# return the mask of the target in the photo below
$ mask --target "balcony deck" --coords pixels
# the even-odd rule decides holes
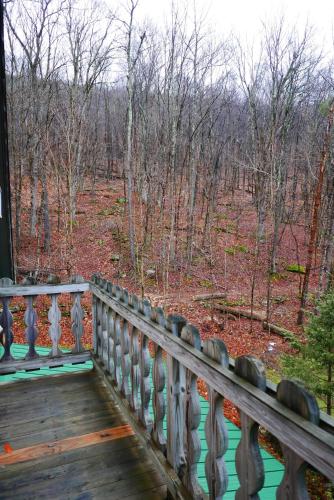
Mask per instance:
[[[145,450],[139,443],[132,429],[127,422],[94,371],[85,371],[22,381],[1,386],[1,419],[0,432],[2,449],[7,442],[14,451],[8,453],[2,452],[0,456],[0,497],[4,499],[11,498],[28,500],[37,498],[60,499],[82,499],[128,498],[162,499],[166,497],[166,488],[164,480],[155,469]]]
[[[16,381],[21,383],[13,385],[13,394],[10,390],[11,386],[7,386],[7,401],[10,396],[14,400],[21,401],[22,394],[33,394],[36,417],[39,412],[39,399],[47,397],[48,391],[52,402],[51,408],[57,413],[51,418],[45,419],[37,430],[38,441],[33,443],[43,446],[44,440],[40,439],[45,428],[45,435],[51,434],[52,438],[59,441],[73,436],[69,433],[75,430],[75,436],[81,436],[82,424],[86,433],[100,432],[107,427],[111,427],[114,416],[109,414],[109,410],[104,408],[104,403],[105,394],[100,401],[98,394],[105,392],[97,375],[88,374],[94,364],[90,361],[76,365],[65,365],[53,368],[44,368],[27,372],[23,371],[1,376],[0,383],[12,382]],[[265,484],[259,495],[261,499],[267,500],[276,499],[276,490],[282,479],[284,469],[283,465],[266,451],[261,449],[265,472]],[[240,429],[226,419],[230,439],[229,450],[225,458],[230,480],[228,489],[224,497],[228,500],[234,499],[239,483],[235,466],[235,453],[241,437]],[[9,443],[14,450],[19,450],[31,444],[23,439],[29,428],[21,423],[25,431],[23,438],[17,428],[19,424],[14,420],[11,426],[0,426],[0,446],[2,450],[5,443]],[[201,422],[199,428],[201,443],[201,456],[198,467],[198,474],[201,485],[206,493],[208,489],[205,474],[205,459],[207,451],[204,428],[209,406],[207,400],[200,398],[201,410]],[[85,466],[79,449],[54,458],[55,468],[69,459],[69,471],[74,471],[76,466]],[[68,411],[62,406],[69,403],[67,399],[54,401],[51,395],[54,387],[58,387],[57,394],[58,398],[61,384],[64,384],[66,394],[70,395],[72,388],[74,393],[78,394],[79,400],[72,403],[72,398]],[[103,446],[89,446],[85,455],[91,465],[90,457],[99,458],[98,449],[104,457],[106,447],[112,450],[119,450],[120,443],[110,442]],[[19,359],[23,357],[27,350],[27,345],[13,344],[12,350],[14,357]],[[31,469],[31,463],[22,464],[22,468],[13,469],[13,477],[17,474],[24,476],[26,468]],[[37,482],[41,482],[53,472],[48,469],[53,467],[53,462],[46,469],[45,475],[39,474]],[[68,498],[99,498],[98,493],[93,492],[92,496],[68,495]],[[48,355],[49,348],[36,347],[40,355]],[[2,481],[0,487],[0,498],[7,498],[7,492],[2,490]],[[14,492],[21,481],[12,481]],[[50,492],[46,493],[41,492],[41,497],[50,498]],[[44,382],[32,383],[32,380],[44,378]],[[88,402],[86,398],[92,394],[94,399]],[[86,394],[81,405],[80,394]],[[36,420],[31,416],[33,422],[38,423],[44,418]],[[93,402],[95,411],[88,409]],[[153,408],[151,403],[150,412],[153,419]],[[76,493],[77,483],[73,483],[73,488]],[[23,382],[31,380],[27,385],[22,386]],[[59,410],[64,411],[63,417],[59,415]],[[36,461],[36,467],[40,472],[40,467]],[[1,479],[7,477],[0,472]],[[18,402],[16,408],[22,408]],[[125,462],[125,471],[129,465]],[[6,386],[2,386],[1,394]],[[149,494],[155,495],[155,490]],[[29,408],[29,415],[33,409]],[[162,494],[164,489],[157,493]],[[6,416],[11,420],[10,414]],[[99,393],[94,393],[97,388]],[[79,414],[84,410],[84,415]],[[28,491],[23,491],[26,496]],[[35,482],[35,476],[31,477]],[[130,438],[126,437],[125,442]]]
[[[247,498],[258,496],[262,499],[292,500],[308,497],[305,472],[309,464],[330,480],[334,481],[334,427],[332,419],[320,412],[316,399],[296,381],[283,380],[276,386],[266,381],[264,365],[252,356],[229,357],[225,344],[219,339],[201,339],[198,329],[176,314],[165,317],[163,310],[98,277],[88,284],[77,276],[66,285],[13,286],[8,279],[0,280],[0,299],[2,306],[0,317],[0,416],[0,498],[58,498],[81,499],[104,498],[164,498],[205,500],[209,498]],[[14,345],[13,322],[10,303],[20,297],[26,302],[24,317],[26,346]],[[39,295],[48,296],[49,348],[37,346]],[[82,342],[85,312],[80,304],[83,293],[92,293],[92,351],[85,349]],[[284,459],[283,465],[259,447],[259,425],[278,439]],[[225,419],[222,411],[224,397],[240,409],[241,430]],[[73,339],[68,350],[61,349],[61,321],[70,325]],[[200,378],[207,387],[208,401],[199,396],[197,382]],[[58,303],[58,296],[66,294],[64,319]],[[16,328],[22,327],[17,317]]]

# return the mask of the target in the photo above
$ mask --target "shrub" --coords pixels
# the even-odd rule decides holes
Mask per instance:
[[[318,314],[311,314],[308,324],[305,330],[307,341],[305,344],[299,344],[300,354],[292,356],[282,356],[283,367],[287,375],[301,379],[309,389],[326,402],[326,410],[328,414],[332,413],[334,401],[334,291],[332,290],[324,295],[318,305]]]

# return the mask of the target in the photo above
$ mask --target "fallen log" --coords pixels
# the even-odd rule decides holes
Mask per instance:
[[[214,304],[214,308],[223,312],[229,313],[238,316],[244,317],[248,319],[251,319],[263,322],[266,318],[265,313],[248,310],[245,310],[219,304]]]
[[[298,342],[298,338],[295,333],[271,323],[268,323],[266,320],[265,314],[261,312],[246,310],[242,310],[238,308],[231,307],[218,304],[214,304],[214,308],[223,312],[243,317],[261,322],[263,329],[274,333],[282,337],[291,342]]]
[[[206,294],[196,295],[192,297],[192,300],[195,301],[203,301],[219,299],[226,299],[226,293],[216,292],[217,293]]]
[[[297,340],[297,336],[292,332],[276,325],[263,321],[263,329],[274,333],[290,341],[295,341]]]

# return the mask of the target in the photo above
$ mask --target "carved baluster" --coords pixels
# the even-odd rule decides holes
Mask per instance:
[[[113,353],[114,375],[113,379],[119,390],[121,389],[121,317],[117,314],[115,314],[115,321],[114,338]]]
[[[107,367],[108,371],[111,375],[111,379],[113,380],[114,372],[114,361],[113,357],[114,341],[114,327],[115,329],[114,315],[112,310],[109,306],[107,312],[107,325],[108,347],[108,360]]]
[[[50,294],[51,300],[51,305],[48,314],[48,318],[50,323],[49,332],[52,343],[52,348],[50,352],[51,357],[61,356],[62,353],[58,346],[61,335],[61,328],[60,326],[61,314],[60,310],[58,306],[58,294]]]
[[[81,339],[83,335],[83,324],[84,312],[81,305],[81,300],[82,292],[77,292],[73,294],[73,305],[71,309],[72,331],[75,340],[75,344],[72,350],[73,353],[78,353],[83,351],[84,349],[82,344]]]
[[[197,388],[197,375],[188,369],[185,370],[186,392],[184,402],[184,411],[185,425],[184,434],[185,466],[182,472],[182,481],[194,499],[202,499],[204,494],[202,489],[198,481],[197,470],[197,465],[200,458],[201,448],[201,444],[198,429],[200,422],[201,413],[199,396]],[[201,344],[199,331],[192,325],[185,325],[181,332],[181,339],[192,346],[199,350],[201,349]]]
[[[160,346],[154,343],[153,381],[153,402],[154,418],[152,434],[154,441],[163,452],[165,452],[166,446],[166,437],[163,428],[163,423],[166,411],[166,406],[164,393],[165,383],[165,368],[162,356],[163,352]],[[165,327],[166,322],[162,308],[155,308],[152,312],[152,320],[159,324],[160,326]]]
[[[236,493],[236,500],[256,499],[260,498],[257,493],[262,489],[264,482],[264,468],[258,441],[258,431],[259,425],[250,417],[240,410],[241,429],[242,435],[236,453],[236,467],[239,480],[240,486]],[[250,356],[241,356],[235,360],[235,374],[241,377],[260,389],[266,391],[266,380],[264,367],[261,361],[254,357]]]
[[[210,495],[210,499],[221,499],[226,491],[228,486],[228,476],[226,467],[223,456],[227,450],[228,444],[228,431],[224,419],[223,406],[224,398],[218,393],[208,386],[209,412],[206,419],[205,428],[205,433],[208,449],[205,464],[205,471]],[[224,342],[215,339],[204,340],[203,353],[224,367],[228,367],[229,363],[228,353]]]
[[[131,398],[131,393],[129,383],[129,379],[131,363],[129,351],[130,349],[130,345],[129,326],[128,322],[125,318],[123,321],[123,328],[121,334],[121,356],[122,376],[121,393],[129,402]],[[129,305],[129,295],[127,290],[123,290],[123,293],[121,298],[125,305]]]
[[[108,309],[107,305],[103,302],[102,301],[101,311],[101,315],[102,319],[101,322],[101,356],[100,354],[101,359],[106,367],[107,367],[108,363],[108,332],[107,328],[108,322],[107,309]]]
[[[137,328],[133,326],[131,337],[131,396],[130,405],[132,410],[138,414],[140,405],[139,404],[139,395],[138,397],[140,382],[140,376],[139,355],[140,351],[139,342],[139,332]],[[139,311],[139,304],[137,296],[133,295],[132,294],[129,304],[135,311]]]
[[[178,361],[171,356],[167,354],[167,374],[168,378],[167,395],[167,459],[177,473],[180,474],[181,468],[185,462],[183,437],[184,419],[184,410],[185,380],[185,371]],[[169,315],[166,324],[166,328],[175,336],[180,337],[182,328],[186,325],[186,321],[182,316],[174,315]]]
[[[12,297],[3,297],[1,300],[3,308],[0,317],[0,325],[2,329],[0,336],[1,342],[4,348],[4,352],[1,361],[6,361],[14,359],[11,354],[11,346],[13,342],[13,334],[12,330],[13,318],[12,314],[9,308],[9,304]],[[8,278],[0,278],[0,287],[7,287],[13,285],[13,281]]]
[[[103,360],[102,356],[103,354],[103,347],[102,343],[103,335],[103,302],[99,299],[98,298],[97,305],[97,354],[101,360],[102,362]]]
[[[92,315],[93,335],[93,350],[95,355],[97,355],[97,347],[98,343],[97,336],[97,313],[98,301],[97,297],[93,294],[92,299]]]
[[[152,431],[152,421],[149,414],[149,405],[151,394],[151,383],[150,376],[151,360],[148,345],[148,337],[141,332],[140,333],[140,356],[139,360],[140,368],[140,394],[141,400],[139,417],[141,422],[148,431]],[[150,304],[147,300],[143,300],[140,306],[140,312],[144,313],[146,317],[151,318],[151,308]]]
[[[114,329],[115,325],[114,320],[114,315],[112,310],[109,306],[106,309],[106,318],[107,340],[107,361],[106,365],[107,371],[111,374],[111,378],[113,381],[114,371],[113,348],[114,344]],[[112,283],[108,282],[106,287],[108,296],[112,296]]]
[[[284,456],[285,468],[284,475],[281,483],[277,490],[276,495],[277,500],[307,500],[309,497],[305,477],[307,463],[292,450],[287,446],[281,443],[281,448]],[[282,380],[277,388],[277,400],[288,408],[314,424],[319,425],[320,414],[317,402],[314,396],[307,392],[305,388],[297,381],[287,380]]]
[[[35,349],[35,343],[38,336],[38,331],[36,326],[37,322],[37,314],[34,308],[34,304],[35,296],[26,296],[27,307],[24,316],[24,320],[27,327],[25,331],[25,334],[29,347],[28,351],[25,357],[28,361],[30,359],[34,359],[39,357]]]

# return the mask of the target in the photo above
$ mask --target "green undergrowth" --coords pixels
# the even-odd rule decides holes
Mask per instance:
[[[286,271],[294,273],[303,274],[305,274],[305,266],[304,266],[297,264],[291,264],[287,266],[286,267]]]
[[[248,253],[248,251],[249,251],[247,246],[239,244],[229,247],[225,247],[224,252],[230,255],[235,255],[238,253]]]

